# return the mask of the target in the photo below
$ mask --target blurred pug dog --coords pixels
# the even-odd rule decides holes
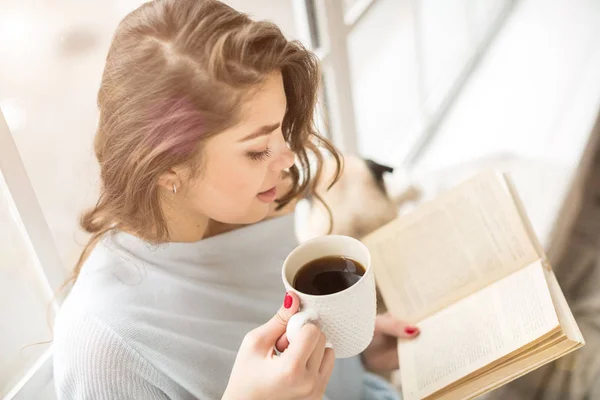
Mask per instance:
[[[399,206],[403,203],[417,200],[420,194],[418,188],[412,184],[399,172],[395,173],[393,168],[354,156],[345,156],[344,167],[339,180],[333,187],[327,190],[335,174],[335,164],[333,159],[326,160],[323,169],[323,178],[316,190],[330,209],[333,217],[331,233],[350,236],[359,239],[365,236],[398,217]],[[331,222],[326,207],[314,197],[304,200],[298,204],[296,215],[296,224],[298,237],[300,242],[329,233]],[[395,186],[388,183],[393,182]]]

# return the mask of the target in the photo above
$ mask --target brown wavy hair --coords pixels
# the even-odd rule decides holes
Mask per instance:
[[[321,75],[318,59],[299,42],[287,40],[276,25],[267,21],[255,21],[217,0],[156,0],[143,5],[125,17],[118,26],[108,53],[97,100],[100,114],[94,147],[101,171],[101,193],[96,205],[81,216],[80,226],[92,236],[79,258],[69,283],[76,279],[83,263],[100,237],[110,230],[123,228],[153,243],[169,242],[167,225],[159,203],[158,178],[173,166],[189,166],[196,174],[201,170],[202,144],[204,140],[234,125],[239,121],[241,104],[274,71],[281,70],[287,102],[287,108],[282,125],[283,136],[298,160],[289,171],[293,182],[292,190],[279,200],[279,208],[298,198],[312,194],[321,175],[323,158],[328,152],[335,158],[337,169],[332,185],[340,175],[342,159],[332,144],[316,131],[314,117]]]

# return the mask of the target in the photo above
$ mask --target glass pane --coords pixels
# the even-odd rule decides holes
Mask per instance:
[[[95,101],[104,60],[112,32],[118,22],[118,17],[129,11],[135,2],[79,2],[72,0],[47,1],[24,0],[0,0],[0,30],[4,35],[0,36],[0,54],[4,55],[0,64],[0,102],[3,106],[9,126],[65,266],[72,268],[85,238],[76,236],[78,215],[84,208],[94,203],[96,195],[97,171],[92,149],[97,113]],[[11,40],[1,40],[7,36]]]
[[[47,348],[48,344],[28,346],[36,343],[51,340],[51,333],[48,323],[51,311],[49,307],[50,299],[37,271],[32,255],[19,227],[19,221],[3,179],[0,174],[0,313],[3,327],[0,331],[0,397],[6,395]]]
[[[499,17],[502,12],[509,4],[511,0],[488,0],[486,1],[471,1],[468,3],[470,24],[472,27],[476,43],[480,43],[485,38],[492,27]]]
[[[352,7],[358,3],[359,3],[360,0],[343,0],[343,3],[345,12],[347,12],[352,9]]]
[[[369,13],[351,33],[348,42],[359,147],[362,155],[395,165],[401,161],[418,134],[421,120],[417,87],[418,83],[415,58],[413,20],[409,0],[378,0]]]
[[[444,99],[459,74],[465,66],[474,47],[471,43],[469,32],[467,0],[423,0],[418,2],[418,31],[420,35],[421,50],[423,66],[423,72],[427,110],[431,113],[436,110]]]
[[[329,112],[326,93],[326,82],[323,76],[321,82],[321,89],[319,95],[318,102],[316,106],[315,113],[315,122],[318,133],[322,136],[332,140],[332,137],[330,129],[331,125],[329,117]]]

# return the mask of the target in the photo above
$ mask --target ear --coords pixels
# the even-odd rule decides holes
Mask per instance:
[[[158,182],[159,187],[161,187],[172,193],[174,185],[179,189],[181,185],[181,182],[176,171],[172,169],[164,173],[159,177]]]

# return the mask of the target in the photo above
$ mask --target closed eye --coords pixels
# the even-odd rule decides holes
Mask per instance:
[[[263,161],[269,158],[270,157],[272,153],[270,148],[266,148],[264,151],[258,152],[248,152],[247,154],[250,159],[254,161]]]

